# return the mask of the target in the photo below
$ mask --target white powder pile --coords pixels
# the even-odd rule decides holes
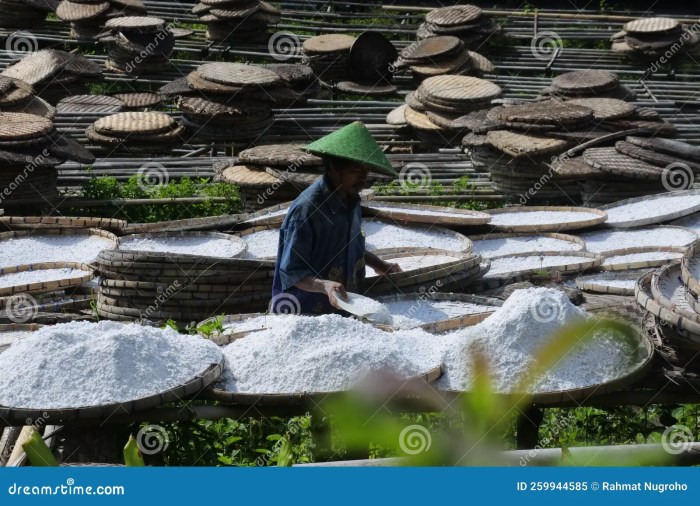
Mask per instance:
[[[19,341],[33,334],[35,332],[21,331],[16,331],[12,332],[0,332],[0,352],[14,343]]]
[[[635,253],[606,257],[602,265],[607,266],[625,265],[640,262],[647,262],[670,261],[681,258],[684,253],[677,252],[655,251],[645,252]]]
[[[264,214],[264,215],[249,219],[244,221],[244,223],[255,223],[260,221],[269,219],[275,217],[286,215],[288,210],[287,208],[280,210]]]
[[[369,205],[370,208],[378,211],[387,213],[396,212],[400,212],[403,214],[410,214],[423,216],[446,217],[458,217],[463,216],[467,218],[469,216],[447,210],[443,211],[434,210],[412,209],[404,208],[406,209]]]
[[[0,288],[4,288],[44,282],[44,283],[75,278],[89,274],[89,272],[84,270],[69,268],[54,268],[52,269],[42,269],[32,270],[0,275]]]
[[[578,251],[583,249],[583,246],[577,243],[556,238],[536,235],[528,236],[487,239],[474,241],[474,252],[488,258],[496,256],[513,255],[532,252],[557,251]]]
[[[29,237],[11,238],[0,242],[0,249],[2,253],[0,257],[0,268],[12,266],[46,262],[69,262],[90,263],[94,262],[101,251],[116,247],[114,242],[99,236],[65,235],[35,235]]]
[[[420,330],[404,331],[397,333],[385,332],[356,320],[334,315],[324,315],[317,317],[297,316],[281,325],[259,332],[254,333],[232,343],[224,349],[225,367],[222,386],[226,391],[252,393],[286,393],[335,391],[348,389],[370,373],[388,370],[402,377],[411,377],[422,374],[440,364],[440,350],[432,344],[435,337]]]
[[[496,312],[478,325],[443,336],[445,373],[438,383],[444,388],[459,390],[469,390],[474,378],[471,362],[474,352],[479,352],[486,358],[495,390],[501,392],[511,392],[522,375],[534,361],[534,357],[541,346],[545,345],[554,333],[566,325],[586,317],[586,312],[572,305],[566,295],[555,289],[534,288],[523,290],[516,290]],[[613,336],[600,333],[571,353],[537,383],[536,391],[549,391],[584,387],[607,381],[620,375],[638,359],[635,348]]]
[[[256,317],[248,318],[242,321],[230,322],[223,324],[224,334],[229,334],[242,332],[255,331],[265,329],[274,326],[284,325],[286,321],[287,321],[295,315],[273,314],[268,315],[261,315]]]
[[[461,317],[466,315],[490,312],[494,312],[497,307],[458,301],[434,300],[421,300],[417,298],[416,299],[391,302],[384,303],[392,316],[393,321],[392,326],[401,329],[408,329],[417,327],[426,324]]]
[[[459,252],[464,252],[465,244],[456,236],[445,231],[423,227],[407,227],[390,224],[379,221],[363,220],[363,227],[366,238],[366,248],[371,251],[379,249],[392,248],[433,248]]]
[[[243,236],[243,238],[247,245],[246,253],[244,257],[250,259],[267,259],[277,257],[280,229],[272,229],[270,230],[264,230],[256,232]]]
[[[386,258],[386,262],[398,264],[404,272],[427,267],[431,267],[454,262],[460,259],[456,257],[447,255],[420,255],[418,256],[412,256],[393,258]],[[366,266],[366,277],[373,277],[378,275],[374,269],[369,266]]]
[[[159,329],[133,324],[123,324],[107,321],[95,322],[74,322],[44,327],[13,345],[0,355],[0,405],[19,408],[38,409],[74,408],[124,402],[160,393],[184,384],[203,372],[208,366],[222,361],[222,354],[216,345],[203,338],[179,334],[171,329]]]
[[[541,225],[566,224],[600,218],[598,214],[588,212],[560,211],[523,211],[521,212],[497,213],[492,215],[490,225],[497,226]]]
[[[245,243],[238,241],[218,238],[202,237],[130,237],[121,238],[119,250],[167,253],[177,255],[182,254],[224,258],[231,258],[241,254],[245,247]]]
[[[601,230],[583,234],[579,237],[585,241],[587,250],[596,253],[603,253],[616,250],[635,247],[686,246],[698,239],[697,235],[690,230],[677,227],[659,226],[657,227],[646,227],[637,229],[621,230]]]
[[[521,271],[531,271],[541,269],[557,267],[563,267],[573,264],[577,264],[589,261],[588,257],[560,255],[544,256],[533,255],[535,256],[511,256],[491,259],[491,268],[485,276],[485,278],[489,278],[502,276]]]
[[[659,218],[659,222],[666,216],[681,212],[694,212],[700,204],[700,194],[691,195],[684,192],[673,192],[665,194],[661,194],[652,198],[638,202],[620,205],[609,208],[606,211],[608,215],[607,223],[621,223],[650,218]]]

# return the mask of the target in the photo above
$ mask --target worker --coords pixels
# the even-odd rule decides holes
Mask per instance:
[[[369,265],[380,275],[402,271],[397,264],[389,263],[366,251],[359,193],[366,186],[369,172],[373,172],[396,178],[398,175],[364,124],[358,121],[350,124],[306,146],[305,151],[324,158],[325,174],[303,192],[291,205],[281,226],[270,311],[280,313],[320,314],[341,313],[337,297],[347,300],[347,292],[363,293],[364,289],[365,265]]]

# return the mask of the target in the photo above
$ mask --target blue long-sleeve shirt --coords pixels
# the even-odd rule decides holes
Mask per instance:
[[[329,184],[325,176],[306,189],[291,205],[281,227],[273,285],[271,312],[295,311],[296,300],[301,314],[319,314],[337,312],[330,304],[326,294],[308,292],[295,287],[296,283],[307,277],[315,277],[343,283],[348,291],[362,292],[365,274],[365,240],[363,232],[360,199],[355,197],[347,206]]]

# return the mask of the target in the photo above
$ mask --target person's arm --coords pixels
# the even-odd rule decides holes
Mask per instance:
[[[295,284],[296,287],[305,291],[319,293],[325,293],[328,297],[330,304],[337,309],[343,309],[338,306],[337,298],[338,294],[343,300],[347,300],[347,294],[345,288],[341,283],[314,277],[306,277]]]
[[[380,275],[402,272],[402,270],[398,264],[394,263],[387,262],[383,260],[373,253],[366,251],[365,254],[365,263],[373,269]]]

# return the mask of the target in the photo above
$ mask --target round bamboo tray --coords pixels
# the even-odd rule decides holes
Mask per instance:
[[[6,296],[21,293],[35,293],[50,292],[80,285],[85,282],[93,279],[95,275],[92,267],[82,263],[66,262],[45,262],[43,263],[28,264],[0,269],[0,278],[5,275],[30,271],[34,271],[48,269],[59,269],[68,268],[84,272],[82,274],[67,278],[50,281],[40,281],[18,285],[0,287],[0,296]]]
[[[103,218],[77,217],[47,216],[29,216],[25,217],[19,216],[0,216],[0,225],[4,226],[11,230],[20,229],[31,229],[58,228],[81,229],[89,228],[106,229],[118,231],[127,226],[127,222],[122,220]]]
[[[428,227],[419,225],[408,228],[407,227],[403,227],[408,234],[412,231],[433,232],[431,233],[439,232],[455,239],[460,243],[458,252],[463,253],[470,253],[472,249],[472,243],[469,238],[462,234],[449,229],[437,226]],[[369,223],[378,222],[395,226],[402,226],[392,221],[378,217],[376,218],[367,218],[363,219],[363,231]],[[370,236],[366,236],[366,247],[367,251],[374,252],[378,250],[386,250],[389,248],[374,248],[370,246],[369,241]],[[413,244],[407,244],[404,246],[398,246],[398,248],[409,248],[413,247]],[[378,236],[382,234],[379,232]]]
[[[685,251],[685,248],[679,247],[640,247],[638,248],[629,248],[605,252],[603,255],[604,261],[600,268],[605,271],[616,271],[658,267],[680,258]],[[622,262],[617,261],[614,257],[642,254],[658,253],[658,257],[652,259],[640,257],[639,260],[626,260]]]
[[[579,277],[575,279],[576,287],[582,290],[590,292],[608,294],[613,295],[630,296],[634,295],[634,285],[639,278],[649,271],[643,269],[636,272],[622,271],[613,271],[588,275]],[[616,286],[612,283],[616,281],[631,282],[631,287]]]
[[[136,223],[125,226],[121,231],[122,235],[170,232],[204,231],[224,227],[237,225],[241,221],[243,215],[222,215],[220,216],[206,217],[166,221],[151,223]]]
[[[279,228],[282,224],[286,216],[286,212],[293,202],[287,202],[287,203],[271,206],[252,213],[245,214],[240,224],[243,227],[248,227],[267,226]]]
[[[192,396],[201,392],[212,383],[218,380],[222,372],[223,364],[219,363],[210,365],[201,373],[181,386],[150,396],[129,401],[103,405],[72,408],[50,409],[30,409],[0,406],[0,417],[12,424],[24,425],[27,419],[49,419],[54,423],[108,419],[116,414],[123,415],[158,407],[168,403],[181,401],[185,398]]]
[[[700,345],[700,324],[684,317],[674,311],[668,310],[655,301],[651,292],[651,282],[653,271],[643,276],[638,282],[635,288],[635,298],[640,306],[660,319],[662,323],[673,325],[679,333],[691,341]]]
[[[609,221],[605,223],[605,226],[627,228],[660,223],[680,218],[694,213],[700,210],[700,190],[689,190],[685,191],[676,191],[628,199],[603,206],[600,209],[604,211],[612,210],[617,207],[640,202],[648,203],[648,208],[658,210],[657,216],[614,222]],[[673,197],[682,196],[698,196],[696,204],[687,206],[684,210],[673,212],[668,212],[664,210],[664,206],[663,199]],[[615,219],[611,212],[610,219]]]
[[[490,258],[492,265],[492,270],[495,262],[500,263],[499,261],[523,257],[543,258],[544,257],[577,257],[582,260],[578,262],[561,265],[536,267],[500,273],[490,271],[485,278],[506,278],[511,279],[515,277],[530,276],[539,272],[553,273],[558,272],[566,273],[571,272],[582,271],[600,266],[604,259],[601,255],[583,251],[576,251],[574,252],[539,252],[515,255],[505,255]]]
[[[487,306],[492,306],[494,310],[477,313],[470,313],[459,316],[436,321],[423,324],[416,327],[432,333],[441,333],[472,326],[478,324],[496,311],[499,307],[503,305],[503,301],[499,299],[463,294],[438,292],[433,293],[429,292],[417,292],[411,293],[378,297],[376,300],[384,304],[394,302],[414,301],[419,306],[427,301],[451,301],[462,302]],[[392,327],[382,325],[381,328],[392,329]]]
[[[100,263],[118,265],[117,262],[128,263],[138,263],[139,265],[156,264],[162,268],[169,267],[176,268],[180,265],[183,269],[197,267],[201,269],[206,269],[215,266],[219,269],[224,269],[243,272],[266,268],[274,268],[274,262],[260,259],[236,258],[203,257],[192,255],[174,255],[164,256],[157,253],[143,252],[130,252],[118,250],[104,250],[99,254]]]
[[[555,405],[565,402],[586,400],[596,396],[614,392],[618,392],[635,384],[646,376],[653,369],[654,359],[654,346],[648,335],[637,328],[637,335],[640,355],[640,361],[635,367],[619,377],[603,383],[580,388],[547,392],[502,394],[498,394],[499,397],[507,398],[511,397],[519,399],[526,395],[530,402],[541,406],[550,404]],[[443,390],[446,394],[453,396],[468,393],[454,390]]]
[[[265,283],[241,285],[221,284],[199,284],[195,283],[187,284],[183,283],[174,291],[172,285],[159,283],[106,279],[102,279],[100,282],[100,288],[112,289],[115,291],[128,290],[146,295],[173,292],[170,297],[186,300],[195,298],[195,294],[213,297],[260,291],[266,291],[271,287],[271,283]]]
[[[237,236],[215,232],[207,232],[191,231],[189,232],[163,232],[155,234],[135,234],[128,236],[121,237],[119,240],[119,245],[118,249],[122,249],[123,244],[130,239],[146,239],[153,238],[158,239],[181,238],[188,238],[197,237],[224,240],[227,240],[237,244],[241,249],[237,254],[231,257],[221,257],[179,253],[157,252],[137,250],[122,250],[136,254],[146,254],[151,257],[158,256],[170,258],[186,258],[195,259],[199,258],[208,260],[213,259],[219,259],[226,260],[232,258],[236,258],[245,254],[247,244]]]
[[[309,404],[316,404],[330,397],[342,395],[348,391],[324,392],[273,393],[255,394],[231,392],[220,389],[217,385],[205,392],[204,397],[228,404],[233,404],[251,406],[293,406]],[[402,381],[402,388],[406,388],[406,392],[410,392],[413,385],[421,385],[425,383],[432,383],[441,377],[443,372],[442,366],[437,366],[417,376]],[[401,392],[397,392],[395,398],[401,398]]]
[[[546,251],[551,251],[572,252],[586,250],[585,243],[580,237],[566,234],[554,233],[540,233],[535,235],[531,233],[524,233],[495,233],[472,236],[469,237],[472,240],[474,252],[485,257],[492,257],[488,254],[488,250],[484,251],[477,251],[479,248],[479,242],[496,241],[511,239],[537,238],[541,237],[560,240],[581,246],[577,249],[569,249],[555,250],[550,248]],[[539,250],[524,250],[525,253],[541,251]]]
[[[681,273],[680,262],[675,262],[663,266],[653,271],[650,285],[651,293],[655,301],[661,306],[682,316],[696,323],[700,324],[700,316],[689,303],[685,296],[685,287],[681,279]],[[678,296],[677,289],[681,289],[681,296]]]
[[[532,207],[521,207],[501,209],[488,210],[487,213],[492,215],[504,215],[516,213],[547,211],[577,212],[588,215],[594,214],[598,217],[584,219],[574,222],[569,221],[549,224],[513,225],[501,225],[495,224],[492,218],[491,226],[497,230],[501,230],[507,232],[560,232],[570,230],[580,229],[598,225],[606,221],[607,217],[606,212],[596,209],[572,207],[550,206],[534,206]]]
[[[700,241],[696,241],[685,251],[681,263],[681,276],[684,283],[691,292],[696,295],[700,295],[700,281],[696,273],[700,272]]]
[[[447,226],[474,226],[487,224],[491,218],[488,214],[482,212],[459,209],[452,209],[438,206],[403,204],[388,202],[384,202],[380,200],[372,200],[362,203],[363,216],[374,217],[381,217],[392,220],[400,224],[419,223],[423,224]]]
[[[443,263],[409,269],[397,273],[387,274],[383,277],[396,281],[406,278],[410,278],[422,274],[429,273],[440,270],[448,271],[461,270],[472,267],[480,262],[482,258],[478,255],[467,253],[458,253],[453,251],[428,248],[392,248],[376,250],[373,253],[382,259],[388,262],[399,259],[426,256],[441,256],[450,257],[451,260]],[[367,280],[382,277],[378,275],[376,276],[367,276]]]

